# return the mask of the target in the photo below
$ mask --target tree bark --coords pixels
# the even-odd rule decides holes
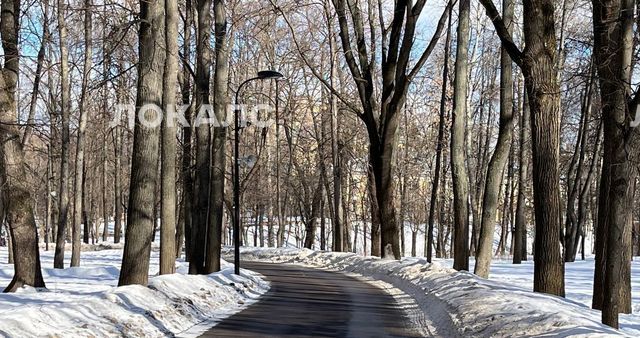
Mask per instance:
[[[564,296],[564,264],[560,247],[560,214],[559,159],[560,113],[560,90],[557,73],[557,54],[555,30],[554,0],[534,0],[525,2],[523,11],[525,48],[523,52],[518,49],[491,0],[481,0],[504,46],[513,60],[523,71],[531,112],[533,167],[534,203],[536,226],[536,234],[534,254],[534,291]]]
[[[60,56],[61,88],[61,105],[62,115],[61,150],[60,179],[58,196],[59,200],[59,208],[58,225],[54,258],[54,268],[64,268],[64,256],[68,218],[69,196],[68,190],[69,170],[69,148],[70,140],[69,123],[71,106],[70,97],[71,90],[70,86],[68,56],[67,33],[65,13],[66,2],[63,0],[58,0],[58,14],[57,14],[59,30]]]
[[[493,251],[493,242],[495,230],[496,214],[505,167],[507,163],[511,146],[513,131],[513,93],[512,62],[506,50],[502,46],[501,53],[500,92],[500,118],[498,138],[494,152],[489,163],[485,184],[480,232],[474,274],[488,279]],[[512,0],[503,0],[503,20],[508,32],[512,34],[512,24],[514,9],[514,4]],[[501,239],[503,251],[506,243]],[[508,193],[505,189],[505,200]],[[507,217],[503,213],[502,217]]]
[[[453,183],[454,207],[454,260],[453,267],[457,270],[469,270],[469,236],[468,189],[469,182],[465,165],[466,150],[465,145],[465,122],[467,109],[468,73],[468,50],[470,38],[469,30],[470,14],[470,0],[459,0],[459,21],[457,31],[457,42],[454,87],[454,105],[452,117],[451,136],[451,168]]]
[[[207,242],[207,252],[204,273],[210,273],[220,271],[220,254],[222,242],[222,224],[224,216],[224,195],[226,160],[225,148],[227,133],[227,127],[214,127],[212,146],[212,165],[210,195],[209,201],[210,205],[210,218]],[[215,62],[214,85],[214,113],[217,121],[226,121],[227,114],[229,70],[229,49],[227,31],[227,15],[224,0],[214,0],[215,38]]]
[[[330,120],[331,152],[333,187],[332,201],[334,209],[332,222],[333,230],[333,251],[340,252],[344,251],[345,243],[343,227],[344,217],[342,206],[342,167],[338,142],[339,142],[338,103],[338,98],[332,92],[330,95],[330,102],[331,116]],[[329,34],[330,70],[330,82],[331,86],[335,86],[335,82],[338,78],[338,67],[335,52],[337,48],[333,32],[333,25],[328,15],[328,11],[326,11],[328,24]]]
[[[630,141],[634,136],[630,126],[631,117],[629,103],[632,57],[634,14],[634,0],[593,0],[593,9],[595,46],[594,51],[598,71],[602,104],[602,116],[604,132],[603,147],[604,151],[601,177],[596,238],[596,267],[594,279],[593,308],[602,308],[602,322],[618,329],[618,312],[630,313],[630,270],[631,206],[632,178],[629,156],[634,157],[636,151]],[[637,96],[632,100],[637,102]]]
[[[513,261],[514,264],[521,264],[522,260],[526,260],[527,256],[526,239],[527,234],[526,207],[527,184],[529,176],[528,173],[528,155],[529,149],[527,144],[529,139],[529,113],[528,102],[526,92],[522,94],[523,98],[520,119],[520,129],[519,140],[520,146],[519,153],[518,192],[516,210],[514,238]]]
[[[88,116],[87,90],[92,68],[92,12],[93,0],[84,0],[85,11],[84,28],[85,49],[81,97],[80,100],[80,111],[76,150],[74,201],[74,210],[72,226],[72,247],[71,266],[74,267],[80,266],[81,240],[81,234],[84,188],[84,160],[84,152],[85,134]]]
[[[192,220],[193,213],[192,209],[194,192],[193,172],[192,163],[193,157],[192,136],[194,117],[194,107],[191,101],[192,88],[191,83],[191,74],[188,66],[184,64],[182,74],[182,103],[190,105],[186,112],[186,117],[189,127],[182,129],[182,141],[183,145],[182,154],[182,211],[182,219],[184,230],[184,237],[185,257],[186,261],[190,261],[193,240],[192,233],[193,229]],[[183,62],[191,59],[191,48],[193,17],[192,0],[186,0],[183,44]],[[177,256],[181,255],[179,250]],[[180,247],[180,241],[177,246]]]
[[[209,186],[211,175],[210,126],[206,124],[196,125],[196,161],[194,175],[194,206],[192,210],[192,246],[189,269],[189,274],[200,274],[204,271],[207,230],[209,226],[208,212],[209,202]],[[211,0],[197,0],[196,4],[197,12],[196,71],[195,92],[197,115],[202,115],[199,110],[210,103],[210,78],[211,56],[210,38],[211,16]],[[207,119],[212,116],[202,116]]]
[[[176,210],[176,171],[177,129],[171,114],[166,114],[162,124],[161,140],[162,144],[161,155],[161,205],[160,262],[160,274],[171,274],[175,272]],[[175,108],[176,89],[178,66],[177,62],[178,46],[178,8],[176,0],[165,0],[165,29],[166,53],[164,66],[163,91],[163,101],[164,112],[173,112]]]
[[[452,17],[450,10],[449,14],[444,53],[444,65],[442,75],[442,80],[441,101],[439,113],[438,136],[436,147],[435,172],[433,177],[431,193],[429,203],[429,213],[426,232],[425,246],[424,250],[428,262],[432,263],[433,247],[433,233],[435,220],[441,169],[442,161],[442,155],[444,144],[444,139],[446,112],[446,107],[449,70],[449,58],[451,41]]]
[[[151,2],[141,1],[140,6],[141,10],[140,15],[138,82],[136,105],[138,107],[134,132],[129,201],[127,211],[127,228],[125,234],[125,244],[119,281],[118,286],[137,284],[146,285],[148,281],[149,264],[151,245],[155,220],[154,209],[156,182],[158,175],[158,166],[160,131],[158,126],[145,126],[140,122],[140,118],[146,117],[148,121],[153,121],[157,112],[143,109],[146,104],[153,104],[161,108],[163,95],[162,88],[165,56],[164,33],[164,2],[160,1]]]
[[[21,133],[17,127],[15,94],[18,82],[19,64],[18,36],[19,32],[20,4],[19,0],[3,0],[0,5],[0,36],[4,53],[4,66],[0,71],[0,139],[0,177],[3,185],[2,196],[4,207],[5,218],[9,226],[11,247],[14,258],[14,276],[3,292],[13,292],[26,285],[37,287],[46,287],[42,277],[38,245],[38,234],[29,189],[26,184],[26,176],[23,150],[20,140]]]

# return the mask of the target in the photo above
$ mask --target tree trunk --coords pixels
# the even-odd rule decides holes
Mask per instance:
[[[325,252],[326,248],[326,228],[325,207],[325,199],[322,199],[320,209],[320,250]]]
[[[82,211],[83,237],[83,242],[89,245],[90,236],[90,232],[89,211],[88,213],[89,207],[87,201],[87,195],[91,197],[92,193],[91,184],[87,187],[86,181],[87,175],[87,161],[84,161],[83,168],[83,174],[82,178],[83,180],[82,184],[83,186],[81,198],[82,200]]]
[[[194,206],[192,210],[192,246],[189,269],[189,274],[199,274],[204,272],[206,237],[209,221],[208,217],[209,197],[209,188],[211,172],[210,167],[211,162],[210,133],[210,126],[206,124],[196,125],[196,160],[194,178]],[[203,106],[209,105],[210,84],[211,51],[210,43],[211,11],[211,0],[197,0],[197,30],[196,53],[196,78],[195,85],[196,111],[198,115]],[[207,118],[212,116],[202,116]]]
[[[193,240],[192,233],[192,218],[193,214],[192,210],[194,193],[194,189],[192,161],[193,157],[192,136],[194,117],[194,107],[191,101],[192,88],[191,87],[191,74],[187,65],[183,65],[182,78],[182,103],[190,105],[186,112],[186,119],[190,126],[182,129],[182,143],[183,143],[181,168],[182,170],[182,216],[184,231],[185,261],[190,261]],[[183,60],[191,60],[191,43],[193,19],[192,0],[186,0],[183,45]],[[179,256],[180,252],[176,255]]]
[[[311,212],[310,216],[306,221],[306,232],[305,236],[304,247],[309,249],[313,249],[314,244],[315,240],[315,236],[321,204],[324,197],[324,193],[323,184],[322,178],[319,178],[313,197],[311,208]]]
[[[61,94],[62,126],[61,141],[61,159],[59,193],[59,207],[58,226],[56,240],[56,247],[54,257],[54,268],[64,268],[64,256],[68,216],[69,193],[68,192],[69,168],[69,148],[70,140],[69,129],[71,104],[70,99],[70,95],[71,91],[70,86],[68,56],[67,35],[65,12],[66,4],[64,0],[58,0],[58,17],[60,52]]]
[[[158,113],[148,109],[147,104],[153,104],[160,108],[162,104],[163,92],[162,87],[165,56],[164,35],[164,3],[160,1],[153,2],[141,1],[140,5],[141,11],[140,16],[138,82],[136,105],[138,108],[134,134],[129,201],[127,211],[127,228],[125,234],[125,244],[119,281],[118,286],[134,284],[146,285],[148,281],[149,264],[151,245],[155,220],[154,209],[155,200],[154,196],[158,174],[158,164],[160,133],[159,126],[145,126],[139,120],[143,118],[152,122]]]
[[[584,95],[582,113],[578,136],[579,140],[573,155],[577,157],[577,165],[575,171],[575,178],[568,188],[567,204],[565,220],[564,255],[565,262],[574,262],[576,257],[578,241],[579,241],[579,223],[575,205],[583,184],[585,172],[584,167],[586,146],[589,122],[591,109],[592,85],[594,77],[590,77],[587,81]],[[568,178],[569,180],[572,172],[568,172]]]
[[[161,162],[161,201],[160,268],[160,274],[171,274],[175,272],[176,210],[176,170],[177,132],[172,114],[168,113],[163,120],[161,136],[162,147]],[[165,31],[166,51],[163,80],[163,106],[165,112],[173,112],[175,108],[176,87],[178,67],[177,61],[178,47],[178,8],[176,0],[165,0]]]
[[[123,211],[123,202],[122,173],[122,161],[125,151],[126,140],[124,137],[124,129],[120,126],[116,126],[113,128],[114,138],[114,211],[114,243],[119,243],[122,235]],[[126,91],[126,83],[123,78],[119,80],[117,91],[117,96],[118,102],[123,102],[126,98],[125,89]],[[120,72],[124,71],[123,61],[119,59],[118,68]]]
[[[564,267],[560,246],[560,218],[559,155],[560,90],[557,80],[555,65],[555,30],[547,28],[554,26],[553,11],[548,12],[540,8],[553,8],[553,2],[549,0],[541,0],[525,6],[525,17],[532,17],[531,23],[525,26],[525,34],[529,51],[523,70],[525,77],[531,112],[531,122],[533,145],[533,169],[534,203],[536,224],[534,258],[534,291],[564,296]],[[549,33],[539,36],[542,30]]]
[[[493,250],[493,243],[496,219],[496,212],[500,195],[500,190],[503,180],[503,174],[510,152],[513,130],[513,93],[512,62],[506,50],[502,46],[501,53],[500,98],[500,120],[498,138],[494,152],[489,163],[485,185],[482,209],[482,214],[478,249],[476,255],[476,261],[474,273],[488,279]],[[511,35],[514,9],[513,0],[503,0],[503,19],[509,33]],[[501,239],[502,247],[507,244]],[[505,200],[508,193],[505,189]]]
[[[368,186],[369,194],[371,213],[371,256],[381,257],[380,232],[380,219],[379,215],[378,208],[375,197],[376,192],[372,169],[369,167],[367,175],[368,179],[367,188]]]
[[[102,176],[101,174],[102,182],[102,188],[101,192],[102,196],[102,214],[103,224],[102,241],[105,242],[108,240],[109,232],[109,212],[108,203],[109,199],[107,194],[108,178],[108,162],[107,141],[108,127],[105,122],[104,128],[103,135],[103,141],[105,145],[102,150]],[[105,110],[106,112],[108,101],[107,103],[108,98],[105,92]]]
[[[603,147],[604,151],[602,168],[596,237],[596,267],[594,281],[593,308],[602,308],[602,322],[618,329],[618,312],[630,313],[630,240],[632,181],[629,154],[635,157],[636,150],[628,150],[634,146],[629,142],[635,135],[628,136],[635,131],[630,129],[630,112],[627,97],[630,93],[634,16],[634,0],[593,0],[593,9],[595,45],[594,52],[598,69],[602,106],[602,116],[604,131]]]
[[[88,111],[87,96],[88,85],[91,74],[92,64],[92,0],[85,0],[84,4],[85,10],[84,30],[85,50],[82,86],[82,91],[80,101],[80,111],[78,132],[77,137],[75,171],[76,175],[75,179],[74,198],[74,212],[72,226],[72,247],[71,266],[74,267],[80,266],[81,240],[81,234],[84,188],[84,136],[86,128]]]
[[[212,162],[211,182],[209,202],[210,206],[210,219],[208,230],[206,258],[204,273],[210,273],[220,271],[220,259],[222,228],[222,223],[224,215],[224,194],[226,161],[225,148],[227,131],[227,127],[215,127],[213,131],[213,141],[211,150]],[[227,31],[227,17],[224,0],[214,0],[215,26],[215,62],[214,85],[214,112],[217,121],[226,121],[229,72],[229,49]]]
[[[468,79],[468,50],[470,37],[469,30],[470,0],[460,0],[459,7],[459,22],[457,32],[457,42],[454,87],[454,107],[452,116],[453,120],[451,128],[451,168],[453,183],[454,207],[454,270],[469,270],[469,236],[468,189],[469,182],[465,165],[466,150],[465,145],[465,125],[467,101]]]
[[[560,87],[558,83],[554,7],[554,0],[535,0],[524,2],[524,37],[526,47],[523,52],[517,48],[491,0],[481,0],[495,26],[503,45],[514,61],[522,68],[531,111],[531,122],[533,145],[533,171],[534,203],[536,226],[536,237],[534,245],[534,291],[564,296],[564,264],[560,247],[560,196],[559,177],[560,101]]]
[[[521,264],[522,260],[526,260],[527,256],[526,239],[527,234],[526,207],[526,203],[527,183],[529,179],[528,172],[528,148],[527,144],[529,139],[529,113],[528,102],[525,91],[522,96],[523,96],[520,120],[520,130],[519,139],[520,147],[519,154],[518,191],[515,222],[513,264]]]
[[[122,183],[120,182],[121,178],[121,155],[120,146],[123,141],[122,138],[122,134],[120,127],[116,126],[113,132],[115,133],[114,152],[115,161],[114,176],[114,205],[115,209],[114,224],[114,243],[119,243],[121,238],[122,230]]]
[[[425,246],[424,251],[428,262],[432,263],[433,243],[433,234],[439,185],[440,181],[440,177],[443,147],[445,146],[444,141],[446,110],[449,69],[449,59],[451,40],[451,31],[452,27],[451,12],[450,10],[448,20],[448,25],[445,44],[444,55],[444,65],[442,75],[442,84],[440,108],[439,113],[438,136],[436,147],[435,172],[433,176],[432,186],[429,204],[429,210],[428,223],[425,236]]]
[[[47,145],[47,189],[46,212],[46,216],[45,243],[45,250],[48,251],[51,238],[53,215],[53,198],[52,194],[53,184],[53,161],[50,147],[51,146]]]
[[[38,234],[32,205],[32,201],[27,184],[23,151],[20,139],[20,132],[17,126],[16,113],[17,109],[14,95],[17,88],[19,69],[19,52],[18,48],[19,20],[21,12],[18,0],[5,0],[0,3],[1,20],[0,35],[4,52],[4,65],[0,74],[0,129],[0,137],[3,141],[0,145],[0,178],[3,186],[2,193],[3,208],[10,232],[11,250],[14,257],[14,276],[4,292],[13,292],[26,285],[37,287],[46,287],[42,277],[38,245]]]
[[[334,230],[333,235],[333,251],[340,252],[344,251],[345,244],[343,227],[344,215],[342,208],[342,167],[338,142],[339,142],[338,104],[338,100],[336,96],[331,93],[330,97],[331,117],[330,121],[331,137],[331,153],[333,181],[333,192],[332,199],[334,212],[332,221]],[[337,67],[335,57],[336,44],[332,35],[330,35],[331,71],[330,81],[332,86],[337,78]]]

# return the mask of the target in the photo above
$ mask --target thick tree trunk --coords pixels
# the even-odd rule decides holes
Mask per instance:
[[[61,159],[59,191],[58,193],[59,201],[59,207],[58,226],[56,240],[56,247],[54,257],[54,268],[64,268],[64,256],[68,218],[69,198],[68,186],[69,174],[69,148],[70,140],[69,123],[71,106],[70,97],[71,90],[70,86],[68,56],[67,33],[65,13],[66,4],[64,0],[58,0],[58,18],[60,51],[61,93],[62,124],[61,141]]]
[[[190,259],[189,274],[196,274],[203,273],[204,269],[206,244],[206,237],[209,221],[208,217],[209,197],[209,188],[211,172],[210,167],[211,162],[210,141],[210,126],[206,124],[201,124],[196,127],[196,160],[194,178],[194,206],[192,210],[192,247]],[[211,51],[210,43],[211,11],[211,0],[197,0],[197,30],[196,53],[196,78],[195,85],[196,111],[199,115],[200,109],[205,105],[209,105],[210,84]],[[206,118],[212,116],[202,116]]]
[[[533,166],[534,200],[536,226],[534,282],[534,291],[564,296],[564,269],[560,246],[560,214],[559,159],[560,95],[556,65],[556,48],[554,4],[551,0],[537,0],[524,3],[524,32],[526,49],[522,52],[517,48],[497,12],[496,8],[490,0],[481,0],[493,22],[502,41],[512,58],[523,69],[531,114],[533,146]]]
[[[227,127],[215,127],[213,131],[212,155],[212,165],[210,195],[209,201],[210,205],[210,221],[208,229],[206,259],[204,273],[210,273],[220,271],[220,257],[222,229],[222,225],[224,214],[224,194],[226,161],[225,148],[227,132]],[[215,38],[215,62],[214,85],[214,111],[217,121],[226,121],[227,114],[229,70],[229,49],[227,31],[227,17],[224,0],[214,0]]]
[[[539,32],[553,26],[553,12],[546,13],[538,8],[534,9],[525,7],[526,15],[533,16],[532,22],[525,30],[529,51],[524,70],[531,112],[531,122],[533,145],[533,177],[536,230],[534,253],[534,291],[564,296],[564,266],[560,246],[560,219],[559,154],[560,91],[554,66],[555,44],[555,36],[550,32],[548,36],[540,37]],[[550,0],[541,0],[535,4],[541,7],[553,7]]]
[[[484,278],[488,278],[493,251],[493,243],[496,219],[496,214],[505,167],[508,161],[511,146],[513,131],[513,91],[512,62],[506,50],[502,46],[501,53],[500,94],[500,118],[498,138],[494,152],[489,163],[485,184],[480,232],[474,273]],[[514,9],[514,4],[512,0],[503,0],[503,21],[510,35],[511,34]],[[506,243],[501,239],[503,251]],[[505,200],[508,193],[505,189]],[[503,213],[502,217],[507,217]]]
[[[457,32],[457,43],[455,69],[454,92],[454,107],[452,116],[453,120],[451,128],[451,169],[453,182],[454,208],[454,270],[469,270],[469,235],[468,188],[469,182],[465,165],[466,150],[465,145],[465,126],[468,84],[468,60],[470,9],[470,0],[460,0],[459,7],[459,22]]]
[[[594,51],[598,71],[602,104],[602,116],[604,131],[603,147],[604,151],[601,177],[596,238],[596,267],[594,280],[593,307],[602,309],[602,322],[610,326],[618,328],[618,312],[630,313],[630,255],[631,223],[632,177],[628,154],[635,154],[635,150],[631,151],[630,139],[636,135],[630,136],[630,113],[627,98],[630,92],[634,15],[634,0],[593,0],[593,8],[595,47]]]
[[[27,185],[23,150],[20,140],[20,132],[17,127],[16,114],[17,109],[14,95],[17,88],[19,69],[18,34],[19,30],[20,4],[18,0],[11,1],[3,0],[0,6],[1,20],[0,35],[4,52],[4,66],[0,73],[0,139],[0,179],[3,187],[2,191],[3,213],[9,226],[11,247],[14,259],[14,276],[4,292],[13,292],[26,285],[37,287],[46,287],[41,272],[38,242],[38,234],[32,205],[33,201],[30,195]]]
[[[536,236],[534,248],[534,291],[564,296],[564,264],[560,247],[560,206],[559,165],[560,107],[560,87],[558,83],[555,26],[554,0],[535,0],[524,2],[524,38],[526,47],[523,52],[518,49],[497,12],[494,3],[489,0],[481,0],[489,15],[504,46],[514,61],[522,68],[531,111],[531,120],[532,136],[534,203],[536,226]]]
[[[76,267],[80,265],[82,213],[83,209],[84,183],[84,137],[88,116],[87,92],[89,80],[91,75],[92,61],[92,0],[85,0],[84,4],[85,8],[84,32],[85,44],[84,66],[83,70],[82,91],[80,101],[80,111],[76,150],[74,200],[74,210],[72,226],[72,247],[71,266]]]
[[[150,252],[155,220],[154,210],[156,185],[158,174],[158,164],[160,133],[159,126],[151,125],[146,126],[139,121],[143,118],[148,121],[156,120],[158,112],[151,110],[146,110],[145,105],[150,104],[160,107],[162,103],[163,92],[162,88],[165,56],[164,32],[164,3],[160,1],[153,2],[141,1],[139,42],[138,86],[136,104],[139,108],[135,125],[129,201],[127,211],[127,228],[125,234],[125,244],[119,281],[118,286],[134,284],[146,285],[148,280]]]
[[[174,111],[175,107],[176,88],[178,67],[177,61],[178,47],[178,8],[176,0],[165,0],[165,30],[166,52],[164,68],[163,89],[163,106],[166,113],[162,123],[161,142],[162,140],[161,159],[161,230],[160,237],[160,274],[171,274],[175,272],[176,210],[176,171],[177,129],[174,121],[168,112]]]

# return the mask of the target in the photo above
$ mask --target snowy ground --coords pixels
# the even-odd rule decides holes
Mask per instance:
[[[616,331],[600,324],[600,312],[592,310],[583,304],[587,302],[590,285],[589,276],[592,276],[592,262],[581,262],[568,267],[567,282],[568,299],[531,292],[532,265],[528,263],[516,268],[496,261],[492,273],[497,280],[485,280],[468,273],[459,273],[445,266],[448,262],[429,264],[422,259],[408,258],[401,261],[387,261],[372,257],[364,257],[346,253],[322,253],[309,250],[243,248],[244,259],[280,262],[295,262],[326,269],[351,273],[388,283],[412,297],[421,311],[409,311],[416,321],[423,322],[428,331],[438,336],[489,337],[498,336],[614,336],[621,335],[640,337],[640,318],[636,315],[621,316],[622,330]],[[635,277],[638,271],[634,268]]]
[[[242,278],[233,274],[233,267],[225,262],[221,272],[205,276],[187,276],[187,263],[178,262],[178,274],[150,277],[149,287],[135,286],[117,287],[122,249],[82,252],[82,267],[53,270],[53,251],[41,251],[44,278],[47,290],[24,289],[15,294],[0,294],[0,336],[17,337],[98,337],[131,336],[139,337],[192,336],[213,325],[219,320],[235,313],[257,300],[259,296],[268,290],[268,284],[256,274],[244,270]],[[0,251],[0,287],[4,288],[9,282],[13,274],[13,266],[7,263],[7,250],[4,246]],[[151,260],[150,275],[156,275],[158,271],[158,251],[153,250]],[[69,266],[70,251],[66,252],[65,266]],[[86,246],[86,250],[104,249],[105,247]]]
[[[593,294],[594,258],[588,256],[586,261],[578,261],[565,264],[565,280],[566,298],[584,305],[590,308]],[[531,259],[519,265],[512,264],[510,260],[499,260],[493,259],[491,267],[490,279],[511,284],[520,286],[531,290],[533,287],[533,262]],[[620,315],[622,326],[628,328],[633,328],[639,337],[640,335],[640,262],[636,256],[631,266],[632,308],[634,314],[628,315]],[[440,264],[447,267],[452,267],[453,260],[449,259],[434,259]],[[470,261],[470,266],[473,267],[475,263],[473,256]]]

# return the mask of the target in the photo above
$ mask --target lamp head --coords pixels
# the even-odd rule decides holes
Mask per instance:
[[[284,77],[280,72],[272,70],[266,70],[262,71],[259,71],[258,74],[258,78],[263,80],[272,79],[280,79]]]

